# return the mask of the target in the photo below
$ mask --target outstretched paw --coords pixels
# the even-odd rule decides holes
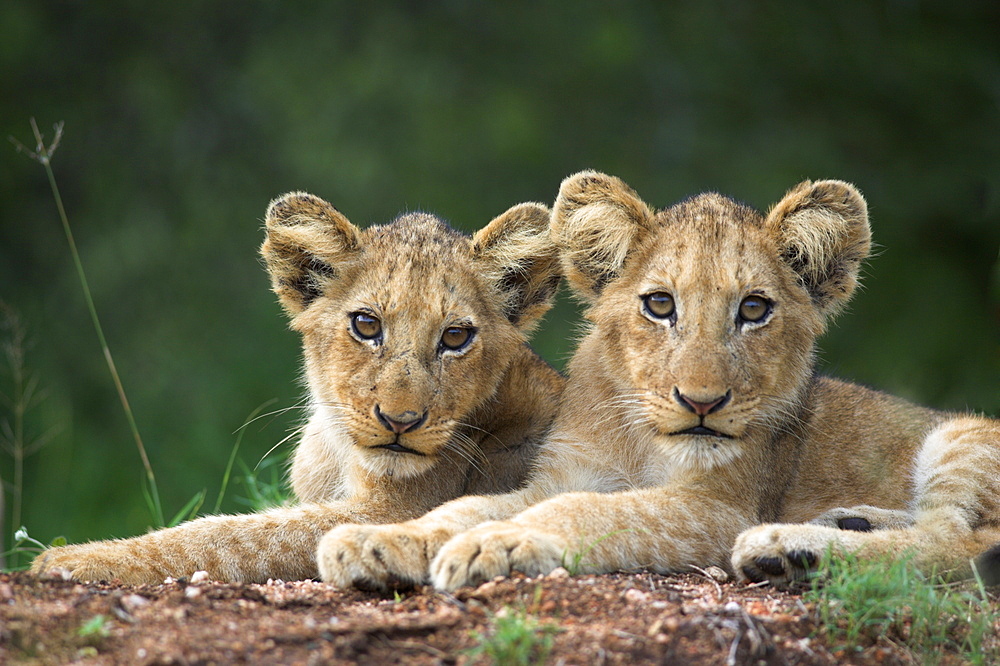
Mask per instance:
[[[167,575],[154,567],[137,559],[123,541],[101,541],[91,543],[64,546],[48,549],[39,554],[32,563],[30,570],[35,576],[44,576],[59,572],[69,572],[69,576],[74,580],[89,582],[106,581],[118,581],[128,584],[161,584]]]
[[[442,548],[431,564],[431,579],[435,587],[442,590],[453,591],[460,587],[479,584],[498,576],[506,576],[515,570],[531,576],[546,574],[560,566],[566,547],[554,536],[515,524],[502,522],[492,522],[483,524],[452,539]]]
[[[389,525],[340,525],[329,532],[318,542],[317,561],[322,580],[342,588],[353,587],[383,591],[392,588],[412,586],[428,582],[429,561],[449,536],[432,531],[424,531],[404,523]]]
[[[887,509],[866,505],[862,505],[849,508],[838,508],[832,509],[822,514],[810,522],[811,524],[852,531],[866,532],[878,530],[907,528],[914,524],[914,519],[910,513],[903,511]]]
[[[841,546],[843,530],[816,525],[782,524],[771,524],[758,526],[745,531],[736,540],[732,556],[733,569],[740,575],[752,582],[767,581],[775,585],[783,585],[805,579],[810,571],[814,570],[830,545]]]

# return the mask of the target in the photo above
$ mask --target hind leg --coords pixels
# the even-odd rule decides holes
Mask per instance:
[[[825,524],[770,524],[751,528],[738,537],[733,550],[732,563],[734,570],[748,579],[779,584],[802,578],[813,568],[829,547],[835,552],[853,552],[863,556],[899,556],[908,551],[913,553],[915,564],[927,571],[949,572],[958,576],[971,574],[970,560],[1000,540],[1000,421],[975,417],[961,417],[942,423],[926,437],[918,456],[915,472],[916,484],[912,525],[903,528],[862,531],[835,528]]]
[[[905,511],[887,509],[866,505],[854,506],[856,507],[831,509],[809,522],[815,525],[821,525],[833,528],[865,532],[877,530],[906,528],[912,526],[915,521],[913,515]]]

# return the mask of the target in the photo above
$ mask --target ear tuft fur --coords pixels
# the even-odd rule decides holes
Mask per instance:
[[[569,282],[578,295],[591,302],[599,296],[604,286],[618,276],[625,262],[628,252],[635,247],[652,227],[654,211],[640,199],[634,190],[618,178],[594,171],[583,171],[568,177],[562,182],[553,210],[551,227],[553,239],[561,252],[563,268]]]
[[[267,209],[265,222],[266,238],[260,251],[271,277],[272,286],[286,312],[293,317],[304,310],[309,304],[323,293],[325,284],[339,275],[342,265],[350,260],[359,247],[361,233],[339,211],[322,199],[303,192],[291,192],[272,201]]]
[[[493,219],[489,224],[474,235],[472,253],[487,280],[497,287],[505,300],[503,310],[508,319],[520,329],[526,331],[531,329],[551,306],[561,276],[557,251],[549,235],[549,209],[540,203],[523,203],[515,206]]]
[[[835,314],[848,302],[857,286],[860,266],[870,253],[871,236],[866,202],[860,192],[852,185],[843,181],[826,180],[817,182],[805,181],[792,188],[769,212],[765,224],[777,237],[783,260],[796,272],[817,307],[827,316]]]

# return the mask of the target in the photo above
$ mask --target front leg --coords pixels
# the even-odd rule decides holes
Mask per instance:
[[[158,584],[168,576],[179,578],[203,569],[214,580],[237,582],[263,582],[270,578],[293,580],[317,577],[318,572],[315,559],[316,544],[323,533],[341,522],[378,519],[378,509],[362,503],[337,502],[275,509],[257,514],[200,518],[178,526],[127,539],[103,541],[53,548],[42,552],[32,564],[31,571],[38,576],[58,569],[69,571],[73,579],[84,581],[116,580],[130,584]]]
[[[446,544],[431,564],[431,580],[438,589],[452,590],[518,571],[533,575],[545,574],[564,564],[580,572],[599,573],[646,568],[659,572],[684,570],[691,566],[727,565],[730,546],[737,533],[752,523],[743,511],[724,501],[710,499],[682,490],[655,488],[610,494],[592,493],[568,493],[538,504],[508,521],[488,523],[457,536]]]

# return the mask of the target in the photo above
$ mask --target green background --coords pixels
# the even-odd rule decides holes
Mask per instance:
[[[879,253],[866,266],[863,292],[822,342],[824,370],[940,407],[1000,414],[1000,2],[730,2],[725,1],[510,3],[54,2],[7,0],[0,4],[0,132],[32,145],[29,116],[50,136],[53,122],[66,121],[54,166],[102,321],[152,462],[168,517],[202,488],[213,504],[238,428],[266,400],[287,408],[300,398],[298,339],[288,330],[257,257],[263,212],[270,198],[294,188],[324,196],[358,224],[385,222],[403,210],[429,210],[470,231],[521,200],[552,201],[562,177],[586,167],[620,175],[656,207],[711,188],[765,209],[804,178],[839,178],[855,182],[868,197]],[[26,417],[29,435],[51,435],[48,443],[25,463],[23,524],[40,540],[63,534],[72,541],[140,533],[152,523],[141,492],[143,471],[87,313],[43,169],[7,144],[0,147],[0,296],[28,330],[27,364],[45,395]],[[560,367],[570,352],[578,318],[565,294],[534,340],[537,350]],[[296,413],[257,421],[247,429],[239,456],[251,466],[297,423]],[[238,483],[228,493],[222,509],[240,511]],[[0,452],[0,477],[11,482],[12,459]],[[4,543],[13,532],[8,491]],[[0,390],[9,391],[10,373],[3,369]]]

